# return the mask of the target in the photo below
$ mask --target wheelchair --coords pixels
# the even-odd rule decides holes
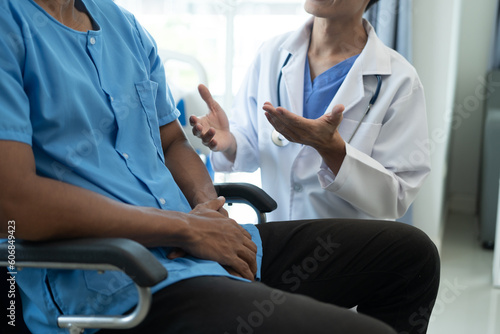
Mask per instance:
[[[138,292],[138,302],[134,310],[130,314],[111,316],[87,315],[60,315],[57,320],[59,328],[67,328],[70,334],[82,333],[84,329],[128,329],[136,326],[147,316],[152,300],[151,288],[166,278],[169,273],[150,252],[142,245],[132,240],[120,238],[84,238],[80,239],[40,242],[15,241],[15,270],[20,270],[31,267],[36,268],[95,270],[101,272],[112,270],[122,271],[132,279]],[[218,194],[225,197],[228,204],[241,203],[248,205],[254,209],[257,214],[257,223],[261,224],[266,222],[266,214],[278,208],[276,202],[266,193],[261,189],[250,184],[240,183],[225,183],[214,185]],[[17,293],[15,301],[15,327],[8,324],[9,317],[4,318],[0,326],[0,333],[30,333],[23,323],[20,299]],[[9,292],[18,292],[18,288],[5,279],[11,275],[5,275],[2,281],[2,285],[6,285],[2,291],[5,306],[4,310],[9,307],[11,297]],[[0,243],[0,266],[9,267],[9,243]]]

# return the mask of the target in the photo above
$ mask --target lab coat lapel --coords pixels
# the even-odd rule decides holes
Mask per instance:
[[[346,77],[344,82],[324,113],[330,112],[336,104],[343,104],[345,108],[344,114],[349,113],[363,98],[365,94],[365,77],[372,75],[391,75],[390,56],[386,48],[378,38],[373,28],[369,22],[364,19],[364,26],[368,36],[367,43]]]
[[[344,113],[349,112],[352,108],[355,105],[363,98],[364,94],[362,65],[358,58],[349,72],[336,95],[335,95],[327,109],[325,110],[325,114],[331,111],[336,104],[342,104],[346,107]]]
[[[302,116],[303,112],[304,73],[304,69],[309,43],[313,20],[314,19],[309,19],[303,27],[303,28],[291,34],[289,38],[282,43],[281,49],[292,55],[288,63],[282,70],[283,73],[281,86],[282,106],[294,113]]]

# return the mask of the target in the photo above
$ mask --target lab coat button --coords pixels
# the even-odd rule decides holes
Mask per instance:
[[[300,192],[304,189],[303,188],[300,184],[295,184],[293,187],[294,191],[299,192]]]
[[[129,159],[129,155],[126,153],[124,153],[122,154],[125,159]]]
[[[94,45],[96,42],[96,38],[95,37],[91,37],[90,40],[90,44]]]
[[[159,200],[162,205],[164,205],[166,202],[167,201],[163,198],[160,198]]]

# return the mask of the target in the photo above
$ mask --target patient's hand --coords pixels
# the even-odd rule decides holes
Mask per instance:
[[[183,249],[179,248],[175,247],[177,248],[172,249],[168,255],[167,254],[168,259],[172,259],[171,260],[182,257],[186,256],[187,254]]]
[[[228,272],[234,275],[253,280],[257,270],[256,258],[257,248],[250,235],[241,225],[219,212],[226,200],[222,197],[217,198],[217,199],[198,205],[187,215],[188,219],[187,223],[188,229],[182,243],[179,247],[182,251],[178,249],[174,249],[173,253],[169,254],[169,258],[173,259],[188,254],[202,259],[213,260],[225,267]]]

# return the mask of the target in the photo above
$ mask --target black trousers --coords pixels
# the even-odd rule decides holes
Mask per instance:
[[[264,255],[262,269],[262,282],[247,283],[223,277],[202,277],[190,279],[171,285],[155,294],[150,314],[141,325],[123,333],[216,333],[220,334],[287,333],[327,333],[352,334],[363,333],[376,334],[380,333],[419,334],[425,333],[437,293],[439,282],[439,257],[435,246],[425,234],[417,229],[398,222],[343,220],[327,220],[276,222],[258,225],[263,242]],[[116,332],[112,330],[102,330],[100,334]],[[357,312],[348,309],[357,306]]]

